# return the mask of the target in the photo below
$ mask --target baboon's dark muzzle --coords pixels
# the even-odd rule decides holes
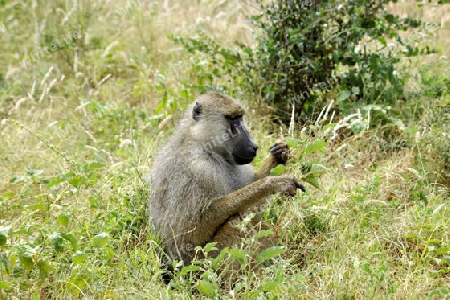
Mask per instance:
[[[252,143],[251,144],[251,145],[242,150],[235,154],[234,155],[235,162],[240,165],[244,164],[248,164],[252,162],[257,153],[258,146],[256,144]]]

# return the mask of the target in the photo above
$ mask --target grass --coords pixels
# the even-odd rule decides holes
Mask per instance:
[[[320,162],[329,170],[320,177],[320,190],[308,185],[308,193],[288,200],[278,197],[273,198],[264,217],[273,224],[284,252],[258,275],[249,273],[238,278],[233,286],[218,287],[209,261],[199,263],[201,276],[176,277],[169,289],[161,280],[158,239],[147,229],[147,188],[144,179],[151,166],[151,159],[173,127],[181,112],[198,92],[197,87],[212,84],[225,86],[248,105],[250,129],[261,149],[267,149],[279,136],[268,134],[268,120],[252,102],[254,96],[228,78],[212,81],[209,72],[213,66],[209,57],[189,54],[167,38],[168,34],[191,36],[203,29],[226,45],[237,40],[250,44],[252,31],[244,18],[256,8],[236,0],[218,2],[200,1],[172,2],[166,1],[122,1],[78,1],[75,9],[65,1],[42,2],[4,1],[0,9],[0,65],[5,66],[0,73],[0,172],[4,174],[0,180],[0,299],[163,298],[196,298],[200,297],[293,299],[302,298],[376,299],[383,298],[450,298],[450,187],[449,151],[450,128],[448,82],[448,49],[449,26],[444,13],[439,28],[427,42],[440,49],[438,53],[401,63],[410,76],[409,95],[403,129],[389,124],[350,135],[343,128],[333,142],[324,132],[330,118],[302,133],[301,124],[295,124],[293,136],[303,143],[292,151],[294,156],[286,171],[301,176],[302,162]],[[404,1],[393,8],[402,13],[411,13],[427,19],[433,7],[418,9]],[[315,151],[299,159],[301,150],[320,138],[327,139],[326,153]],[[69,40],[67,35],[80,32],[80,38]],[[24,57],[30,60],[29,66],[22,67]],[[277,129],[287,135],[287,128]]]

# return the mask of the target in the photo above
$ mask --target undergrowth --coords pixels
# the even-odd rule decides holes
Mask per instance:
[[[0,65],[5,66],[0,72],[0,204],[0,299],[63,299],[244,298],[293,299],[341,298],[350,299],[419,298],[450,299],[450,242],[449,171],[450,105],[448,69],[448,29],[444,12],[441,23],[429,39],[421,41],[437,49],[439,53],[402,59],[397,66],[407,82],[401,107],[376,106],[349,107],[345,114],[333,114],[340,92],[320,92],[324,106],[313,120],[303,123],[294,120],[289,126],[271,123],[268,113],[272,109],[251,92],[243,78],[225,73],[220,77],[212,75],[217,66],[212,57],[187,53],[169,39],[168,35],[195,36],[200,30],[220,39],[222,44],[241,42],[252,46],[252,29],[244,18],[257,7],[231,0],[211,3],[207,1],[181,3],[168,1],[77,1],[77,6],[62,0],[49,3],[17,1],[3,1],[0,11]],[[284,137],[292,149],[292,158],[284,169],[274,169],[273,174],[292,173],[307,183],[308,192],[289,199],[279,196],[271,198],[263,215],[277,237],[279,245],[258,256],[260,272],[252,272],[247,262],[252,255],[252,238],[245,239],[241,248],[224,250],[223,257],[199,260],[189,267],[179,266],[169,286],[162,279],[160,239],[149,230],[147,210],[148,190],[146,179],[155,153],[170,133],[183,110],[199,93],[212,87],[224,91],[243,102],[249,109],[247,115],[249,129],[261,152],[253,165],[258,165],[278,138]],[[223,283],[215,270],[226,267],[236,259],[245,272]],[[422,16],[417,15],[416,6],[399,1],[425,23],[429,12],[437,13],[433,7],[422,6]],[[34,53],[34,58],[23,68],[23,59]],[[66,39],[74,32],[81,33],[78,38]],[[213,244],[197,251],[212,251]],[[421,30],[410,33],[417,39]],[[448,5],[439,8],[448,13]]]

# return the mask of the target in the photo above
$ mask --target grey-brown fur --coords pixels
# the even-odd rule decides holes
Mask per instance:
[[[246,157],[252,154],[252,146],[256,147],[244,127],[232,134],[230,126],[239,116],[244,114],[244,108],[234,99],[216,92],[211,92],[199,96],[187,112],[173,135],[155,158],[150,176],[151,192],[149,206],[150,220],[154,230],[164,238],[164,250],[173,259],[183,260],[185,264],[189,264],[195,254],[194,246],[205,246],[208,242],[217,241],[219,250],[226,246],[239,245],[243,232],[235,227],[237,219],[250,210],[263,203],[268,196],[281,192],[291,195],[295,195],[297,188],[304,189],[293,176],[286,175],[275,177],[268,176],[271,169],[280,163],[286,163],[289,148],[282,142],[272,146],[270,155],[256,172],[249,164],[238,164],[234,162],[235,153]],[[243,153],[236,150],[231,155],[230,150],[244,147]]]

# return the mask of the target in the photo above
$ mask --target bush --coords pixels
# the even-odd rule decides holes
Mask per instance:
[[[274,116],[288,124],[293,106],[298,118],[303,112],[308,116],[319,113],[325,104],[319,96],[322,92],[340,86],[340,92],[337,98],[340,110],[347,112],[350,107],[372,103],[391,105],[403,97],[404,80],[396,74],[395,65],[402,56],[409,56],[431,51],[427,49],[420,51],[404,44],[399,35],[399,31],[420,25],[420,21],[401,18],[387,12],[383,6],[391,0],[356,0],[350,1],[328,0],[278,0],[267,5],[261,4],[261,13],[249,18],[257,30],[257,46],[253,48],[239,43],[238,50],[226,49],[202,33],[198,39],[173,37],[175,41],[181,42],[186,49],[191,52],[197,51],[209,54],[218,66],[213,75],[220,77],[225,73],[235,79],[243,80],[275,110]],[[405,47],[404,51],[391,52],[387,40],[394,38]],[[368,45],[361,49],[360,44]]]

